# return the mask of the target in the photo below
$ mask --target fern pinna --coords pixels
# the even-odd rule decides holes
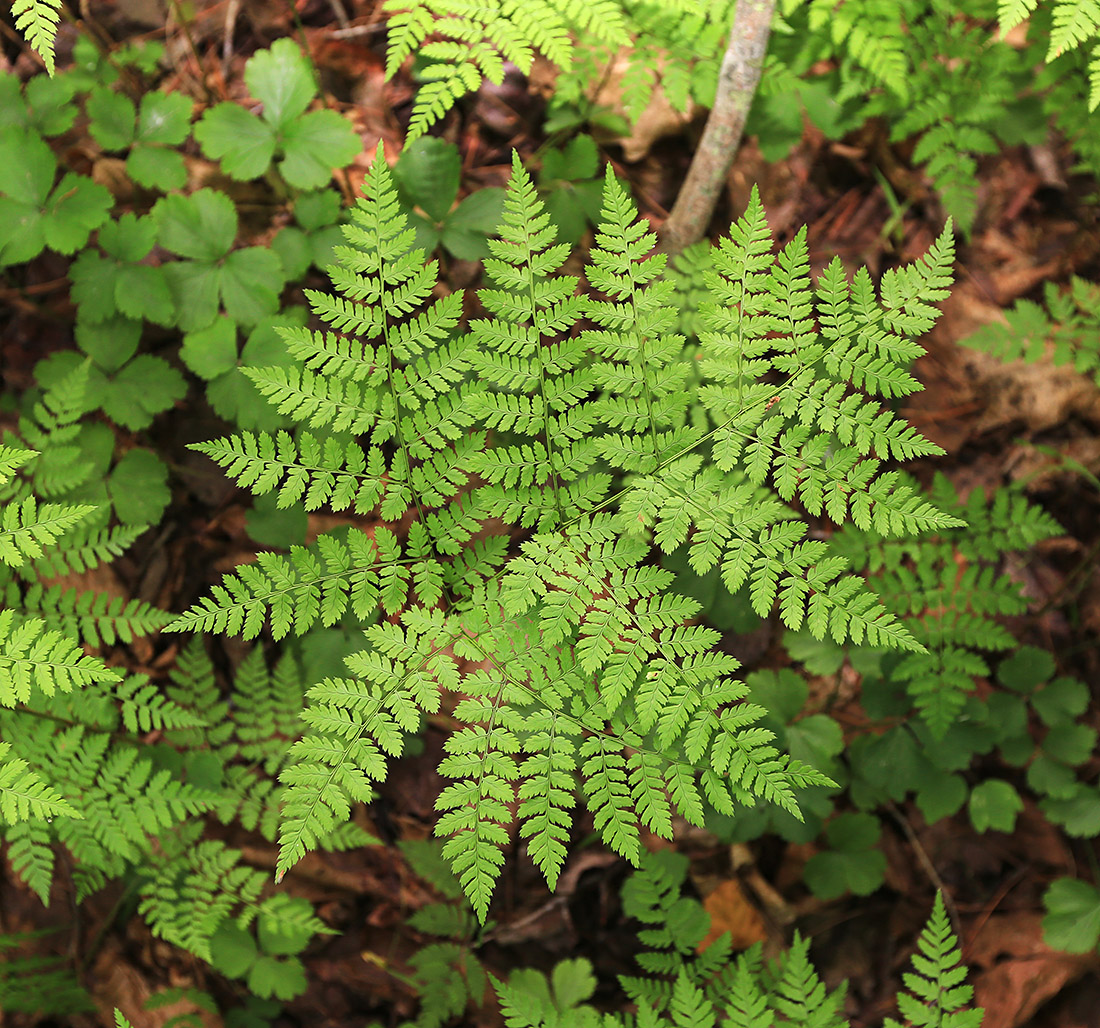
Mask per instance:
[[[341,296],[310,293],[314,313],[336,331],[283,330],[299,369],[250,369],[260,392],[299,424],[295,433],[245,434],[197,446],[255,493],[277,492],[280,503],[354,511],[389,523],[322,534],[313,546],[266,554],[231,574],[170,627],[258,635],[267,619],[274,639],[353,615],[367,623],[379,608],[389,617],[365,630],[366,648],[346,659],[348,674],[313,685],[303,717],[309,729],[284,769],[279,876],[366,801],[425,713],[437,712],[446,693],[462,726],[447,741],[437,831],[477,915],[484,919],[513,824],[552,886],[566,857],[578,772],[586,805],[607,845],[636,861],[643,828],[669,838],[674,811],[701,825],[705,806],[729,813],[764,798],[798,816],[798,790],[830,779],[777,751],[729,656],[715,650],[719,634],[693,622],[700,604],[669,590],[675,576],[652,559],[687,542],[695,571],[719,567],[730,591],[747,588],[754,608],[822,636],[917,652],[923,647],[788,505],[894,535],[957,525],[882,462],[937,451],[878,401],[919,388],[907,369],[948,285],[953,246],[949,226],[921,263],[885,275],[878,298],[865,270],[849,285],[836,259],[812,287],[804,231],[775,256],[758,196],[712,254],[699,362],[686,358],[661,254],[623,187],[608,172],[602,220],[586,269],[587,287],[558,272],[567,256],[518,157],[480,303],[488,313],[461,329],[462,295],[432,298],[437,266],[415,248],[380,149],[331,274]]]

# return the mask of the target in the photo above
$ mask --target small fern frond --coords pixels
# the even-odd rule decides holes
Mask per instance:
[[[908,992],[899,994],[898,999],[900,1013],[911,1028],[980,1028],[983,1016],[982,1009],[964,1009],[973,997],[973,987],[965,983],[967,968],[960,963],[961,953],[947,917],[942,894],[937,893],[932,913],[919,940],[917,952],[912,956],[913,972],[903,974],[903,979]],[[883,1028],[902,1028],[902,1024],[892,1018],[887,1018]]]
[[[78,522],[97,509],[91,505],[78,505],[47,503],[40,506],[32,495],[22,501],[7,504],[0,514],[0,562],[19,569],[30,560],[41,558],[45,547],[55,543]]]
[[[10,755],[11,745],[0,741],[0,824],[11,825],[21,821],[35,820],[44,821],[60,816],[79,818],[84,816],[75,808],[55,789],[32,769],[26,761]]]
[[[396,544],[388,530],[377,530],[373,539],[361,530],[351,529],[343,543],[323,534],[312,547],[292,546],[288,557],[273,553],[259,553],[255,564],[240,566],[236,573],[227,573],[212,592],[166,626],[166,631],[222,632],[254,639],[269,618],[274,639],[283,639],[292,628],[300,636],[319,620],[325,627],[336,623],[350,607],[357,617],[367,619],[379,601],[380,556],[392,574],[408,576],[408,567],[396,564]],[[389,592],[384,596],[389,609],[397,609],[404,601],[405,593]]]
[[[35,689],[49,697],[58,691],[65,692],[90,683],[115,681],[119,679],[118,673],[107,668],[96,658],[84,654],[76,642],[59,632],[47,629],[44,621],[38,618],[16,621],[14,610],[0,610],[0,706],[12,707],[29,699]]]
[[[55,69],[54,42],[60,17],[61,0],[12,0],[12,12],[16,29],[23,33],[28,43],[42,59],[49,74],[53,75]]]

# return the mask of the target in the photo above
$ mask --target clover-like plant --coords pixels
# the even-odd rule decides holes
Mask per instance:
[[[348,122],[333,110],[306,111],[318,91],[311,67],[293,40],[280,38],[268,50],[255,53],[246,64],[245,82],[252,96],[262,107],[259,117],[233,102],[223,102],[208,110],[193,131],[206,156],[220,161],[223,171],[233,179],[248,180],[262,177],[274,165],[287,184],[302,190],[322,188],[331,178],[332,169],[346,166],[361,149],[361,143]]]

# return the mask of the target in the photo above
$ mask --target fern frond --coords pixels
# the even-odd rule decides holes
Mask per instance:
[[[126,600],[121,597],[89,591],[82,592],[73,587],[66,589],[56,585],[47,587],[37,582],[21,594],[14,583],[8,586],[6,601],[8,606],[43,619],[48,627],[80,640],[93,647],[108,646],[121,642],[129,644],[136,638],[159,630],[172,620],[172,616],[139,599]]]
[[[55,789],[45,781],[23,760],[10,755],[11,745],[0,741],[0,823],[11,825],[20,821],[35,820],[42,821],[61,816],[79,818],[84,816],[75,808]]]
[[[499,84],[503,77],[503,61],[508,60],[527,73],[536,50],[562,67],[570,66],[573,50],[570,29],[584,30],[591,39],[621,44],[628,40],[622,7],[616,0],[438,0],[387,0],[382,9],[390,14],[385,77],[392,78],[407,56],[417,51],[432,62],[422,72],[423,81],[415,100],[407,141],[415,139],[454,106],[461,97],[478,89],[484,78]]]
[[[12,0],[12,15],[15,21],[15,26],[24,36],[29,44],[42,59],[49,74],[53,75],[55,69],[54,44],[58,23],[60,19],[61,0]]]
[[[344,661],[356,679],[327,679],[310,689],[303,719],[312,731],[293,745],[290,764],[280,773],[280,781],[286,785],[277,873],[279,877],[349,816],[351,803],[368,801],[372,794],[370,782],[385,777],[386,757],[400,755],[404,745],[403,733],[413,731],[419,723],[420,711],[438,711],[440,689],[457,687],[457,669],[444,649],[453,639],[438,639],[438,626],[429,621],[421,632],[388,624],[371,626],[365,634],[376,648],[353,655]]]
[[[255,906],[265,882],[264,873],[241,863],[241,853],[219,840],[197,839],[192,831],[189,845],[180,847],[180,852],[172,858],[157,861],[145,874],[138,910],[146,919],[155,935],[207,961],[211,960],[210,941],[215,932],[241,907]]]
[[[237,572],[225,574],[220,585],[165,627],[167,631],[214,631],[254,638],[269,617],[274,638],[281,639],[292,629],[302,635],[319,620],[324,626],[335,624],[349,608],[360,618],[366,618],[379,601],[380,555],[392,574],[406,569],[395,563],[396,544],[388,530],[378,530],[372,539],[362,530],[351,529],[344,543],[324,534],[313,547],[293,546],[288,557],[272,553],[259,553],[255,564],[241,566]],[[405,597],[389,593],[387,601],[396,610]]]
[[[59,632],[46,629],[44,620],[32,618],[17,622],[13,610],[0,610],[0,706],[11,706],[28,701],[35,689],[48,697],[59,691],[68,692],[77,687],[93,683],[119,680],[119,674],[107,668],[96,658],[83,654],[75,641]]]
[[[50,503],[39,505],[32,495],[22,501],[7,504],[0,514],[0,562],[19,569],[30,560],[41,558],[45,547],[55,543],[78,522],[97,509],[91,505],[75,505]]]
[[[912,958],[913,971],[902,975],[908,992],[898,995],[899,1011],[911,1028],[980,1028],[983,1016],[982,1009],[963,1009],[973,997],[973,987],[964,983],[968,968],[960,964],[961,953],[947,917],[942,894],[937,892],[933,910],[918,943],[918,950]],[[902,1028],[902,1024],[892,1018],[887,1018],[883,1028]]]

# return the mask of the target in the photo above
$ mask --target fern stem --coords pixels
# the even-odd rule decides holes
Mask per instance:
[[[759,80],[769,37],[775,4],[774,0],[738,0],[732,28],[720,71],[717,94],[687,176],[671,212],[660,231],[661,237],[660,250],[675,255],[704,236],[741,140],[745,123]]]

